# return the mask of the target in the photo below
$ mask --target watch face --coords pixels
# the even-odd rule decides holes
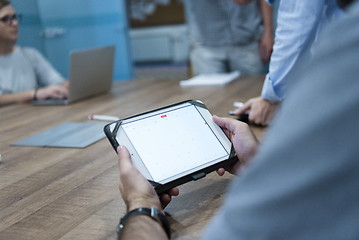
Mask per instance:
[[[161,222],[160,215],[164,215],[163,213],[156,208],[151,208],[151,217],[154,218],[159,222]]]

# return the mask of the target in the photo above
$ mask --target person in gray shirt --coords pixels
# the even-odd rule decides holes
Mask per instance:
[[[194,74],[209,73],[222,73],[234,71],[239,71],[243,75],[251,75],[263,72],[263,62],[268,63],[273,45],[273,35],[272,12],[271,7],[262,0],[256,0],[251,2],[240,0],[233,1],[231,0],[184,0],[187,24],[189,29],[189,35],[191,48],[190,55],[191,64]]]
[[[0,106],[13,103],[30,101],[34,99],[61,98],[67,97],[68,93],[67,87],[68,83],[51,65],[38,51],[32,48],[23,48],[15,45],[18,38],[18,31],[19,15],[15,13],[13,6],[6,0],[0,0],[0,87]]]
[[[327,28],[310,59],[302,62],[293,75],[289,88],[290,93],[280,109],[260,146],[247,125],[234,119],[214,117],[214,121],[224,129],[234,146],[240,162],[228,170],[239,175],[233,181],[223,205],[204,232],[203,239],[299,239],[336,239],[355,240],[359,239],[359,150],[358,146],[359,134],[359,69],[358,65],[359,49],[359,1],[355,0],[347,14]],[[178,195],[178,189],[173,189],[170,195],[161,195],[160,200],[151,186],[132,164],[130,155],[125,147],[118,147],[119,162],[120,191],[129,211],[142,207],[149,208],[158,208],[162,211],[161,204],[168,204],[172,195]],[[122,239],[166,239],[165,233],[158,222],[147,216],[139,214],[129,216],[122,228]],[[225,169],[220,169],[216,172],[222,175]]]

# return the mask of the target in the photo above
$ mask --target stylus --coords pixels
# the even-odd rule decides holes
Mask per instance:
[[[115,121],[119,120],[119,118],[115,116],[102,115],[98,115],[92,114],[88,116],[88,119],[93,120],[110,121],[108,122]]]

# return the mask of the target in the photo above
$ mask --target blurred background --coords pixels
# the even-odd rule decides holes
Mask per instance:
[[[20,36],[18,44],[24,46],[31,46],[36,48],[46,56],[49,60],[64,76],[68,78],[69,64],[69,55],[71,51],[109,45],[116,45],[116,54],[114,76],[114,80],[121,80],[137,78],[166,78],[170,77],[181,78],[186,78],[188,73],[188,39],[185,21],[183,3],[179,0],[53,0],[11,0],[17,12],[22,14],[22,20],[20,24]]]

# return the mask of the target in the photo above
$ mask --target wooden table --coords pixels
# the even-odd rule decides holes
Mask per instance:
[[[67,106],[37,107],[26,104],[22,104],[0,107],[0,152],[4,161],[0,164],[0,240],[25,239],[38,240],[61,239],[115,239],[115,226],[120,218],[125,212],[125,207],[118,190],[118,176],[116,155],[106,138],[84,149],[28,147],[12,147],[10,143],[65,122],[86,122],[89,114],[93,113],[125,117],[184,100],[191,99],[198,99],[203,101],[214,115],[226,116],[234,101],[244,101],[251,97],[259,95],[263,80],[263,76],[241,78],[224,86],[180,87],[177,80],[156,80],[115,82],[111,93],[93,98]],[[232,175],[226,174],[223,178],[213,173],[198,181],[188,183],[180,187],[180,196],[175,198],[167,208],[171,225],[173,239],[198,239],[204,227],[221,204]],[[254,128],[255,134],[261,139],[264,130],[260,128]]]

